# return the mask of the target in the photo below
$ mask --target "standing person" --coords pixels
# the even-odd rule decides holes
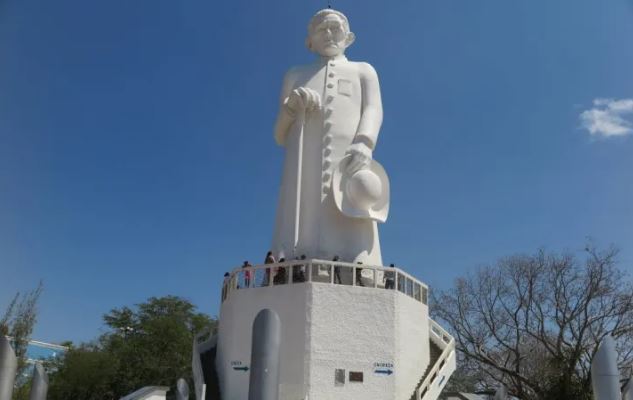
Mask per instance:
[[[362,280],[362,268],[356,267],[356,271],[355,275],[356,279],[356,285],[359,286],[365,286]],[[364,263],[360,262],[357,262],[358,265],[362,265]]]
[[[334,283],[342,284],[342,282],[340,274],[340,267],[336,265],[334,265]],[[337,254],[333,259],[332,261],[336,262],[339,261],[339,257]]]
[[[244,261],[242,268],[248,268],[244,273],[244,282],[245,288],[246,288],[250,287],[251,277],[252,272],[249,268],[253,266],[247,261]]]
[[[383,116],[380,88],[377,73],[369,63],[348,61],[344,52],[355,40],[347,17],[338,10],[324,9],[315,14],[309,22],[306,45],[317,57],[313,63],[291,68],[284,77],[280,99],[280,108],[273,135],[278,145],[285,147],[285,158],[272,247],[274,253],[297,254],[307,253],[310,258],[322,258],[329,254],[340,254],[345,260],[359,260],[372,265],[382,265],[377,222],[385,222],[388,206],[388,183],[379,175],[373,174],[375,162],[372,155],[377,142]],[[381,192],[380,199],[361,205],[368,207],[351,216],[347,209],[340,210],[335,199],[333,177],[340,170],[345,170],[345,175],[351,177],[359,172],[373,176],[372,184],[379,180],[381,189],[374,187],[360,193]]]
[[[273,284],[278,285],[287,283],[287,276],[286,272],[287,266],[282,266],[284,267],[277,268],[277,270],[275,273],[273,280]],[[282,258],[278,261],[281,263],[285,262],[285,258]]]
[[[223,284],[222,291],[222,300],[225,300],[227,295],[230,279],[230,275],[227,271],[226,273],[225,271]]]
[[[303,263],[301,264],[293,265],[292,270],[293,268],[292,275],[293,279],[293,283],[296,283],[305,282],[305,264]],[[305,261],[306,259],[306,255],[302,255],[298,260]]]
[[[385,289],[389,289],[393,290],[395,287],[395,271],[386,271],[385,274]],[[395,265],[393,263],[389,265],[390,268],[395,269]]]
[[[268,251],[265,258],[265,264],[272,264],[276,262],[275,258],[273,255],[272,251]]]
[[[275,257],[273,255],[272,251],[268,251],[266,255],[264,263],[267,264],[272,264],[276,263]],[[271,272],[271,268],[266,268],[265,271],[264,279],[262,285],[264,286],[268,286],[270,281]]]

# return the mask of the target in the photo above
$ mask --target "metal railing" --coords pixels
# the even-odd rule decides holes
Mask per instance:
[[[445,330],[438,324],[429,317],[429,327],[430,339],[443,351],[433,366],[428,372],[425,379],[418,386],[415,391],[415,398],[418,400],[422,400],[438,376],[440,371],[445,365],[447,360],[453,353],[455,349],[455,339]]]
[[[48,343],[40,341],[34,340],[29,340],[27,345],[31,345],[43,348],[62,351],[68,351],[69,347],[56,344]],[[14,337],[6,335],[4,336],[10,341],[15,341]]]
[[[313,259],[309,260],[295,260],[287,262],[235,268],[224,281],[222,289],[222,303],[235,291],[272,286],[310,282],[337,285],[345,285],[398,291],[425,304],[428,304],[428,286],[400,269],[393,267],[374,266],[334,261]]]

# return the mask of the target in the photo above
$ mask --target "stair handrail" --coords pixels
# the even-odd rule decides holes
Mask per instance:
[[[444,329],[436,322],[429,317],[429,330],[432,340],[438,344],[438,347],[444,347],[440,356],[435,363],[435,365],[430,369],[425,378],[415,389],[416,400],[420,400],[420,393],[421,389],[429,387],[432,382],[432,378],[434,378],[436,374],[440,370],[440,366],[444,366],[444,361],[451,355],[455,348],[455,339]]]

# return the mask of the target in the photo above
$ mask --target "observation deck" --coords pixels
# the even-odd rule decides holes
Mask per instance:
[[[282,327],[280,357],[279,399],[356,400],[435,400],[455,368],[454,339],[428,316],[428,286],[399,268],[310,259],[235,268],[224,281],[222,289],[220,317],[215,364],[222,400],[242,400],[248,397],[248,373],[250,360],[252,323],[258,312],[265,308],[273,310],[279,315]]]
[[[222,303],[237,290],[241,290],[310,282],[337,285],[342,285],[377,289],[396,290],[426,305],[428,304],[428,286],[397,267],[381,267],[335,261],[313,260],[297,260],[279,263],[259,265],[245,268],[239,267],[232,270],[229,277],[224,282],[222,290]]]

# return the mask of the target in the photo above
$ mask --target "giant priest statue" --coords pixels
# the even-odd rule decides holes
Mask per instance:
[[[372,159],[372,153],[376,145],[383,115],[378,77],[373,67],[367,63],[349,61],[343,53],[355,40],[346,16],[337,10],[326,9],[318,12],[309,22],[306,46],[318,56],[313,63],[291,68],[285,75],[281,92],[280,107],[274,134],[276,142],[285,148],[285,159],[273,241],[273,251],[281,257],[292,258],[303,254],[310,258],[332,259],[336,255],[343,261],[377,265],[382,265],[377,223],[386,221],[389,207],[389,182],[383,167]]]

